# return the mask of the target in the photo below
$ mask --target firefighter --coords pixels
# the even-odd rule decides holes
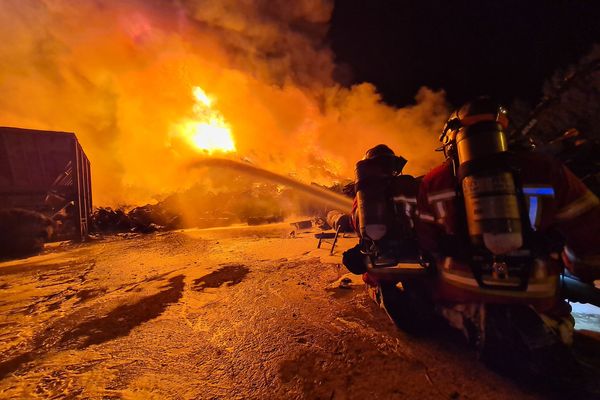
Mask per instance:
[[[356,194],[354,201],[352,213],[353,217],[353,223],[356,231],[361,237],[366,235],[367,226],[363,226],[361,231],[359,216],[359,212],[368,212],[372,210],[359,209],[359,192],[364,192],[364,187],[362,184],[365,180],[367,185],[373,184],[371,188],[386,201],[387,197],[391,197],[398,209],[403,209],[402,214],[410,218],[405,222],[410,226],[414,225],[412,218],[416,211],[416,193],[418,186],[413,176],[402,174],[402,170],[407,162],[407,160],[400,156],[396,156],[392,149],[382,143],[368,150],[362,160],[357,163],[357,175],[363,175],[362,178],[358,176],[355,185],[359,186],[362,190],[355,190]],[[393,193],[382,190],[390,182],[382,182],[381,179],[386,180],[393,180]],[[375,169],[380,176],[376,177],[377,181],[376,183],[371,172]],[[372,204],[368,203],[368,208],[374,208]],[[366,180],[364,170],[369,175]],[[385,223],[381,220],[375,222]],[[363,225],[367,225],[366,221]]]
[[[414,177],[401,173],[408,160],[396,155],[387,145],[380,144],[366,151],[364,158],[356,164],[355,198],[352,214],[353,226],[360,239],[360,243],[344,255],[344,263],[351,272],[362,275],[367,270],[363,255],[367,254],[371,256],[372,260],[386,264],[393,264],[407,258],[417,258],[416,235],[414,231],[416,212],[416,198],[418,184]]]
[[[600,278],[600,202],[573,173],[557,161],[530,151],[513,152],[508,147],[505,131],[508,125],[507,111],[489,98],[483,97],[466,104],[451,115],[440,138],[447,160],[424,176],[419,189],[417,231],[420,245],[435,261],[436,277],[432,292],[435,303],[448,304],[443,313],[453,326],[466,330],[460,323],[477,313],[468,304],[525,304],[534,308],[544,323],[553,328],[563,343],[570,344],[574,325],[569,306],[558,297],[561,252],[567,268],[575,275],[588,283]],[[453,305],[461,304],[460,309],[451,309]]]

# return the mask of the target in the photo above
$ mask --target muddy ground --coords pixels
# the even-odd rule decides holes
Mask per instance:
[[[459,336],[443,329],[426,337],[411,337],[396,328],[359,285],[343,290],[334,283],[346,272],[325,249],[317,249],[312,233],[289,237],[289,224],[263,227],[201,230],[106,238],[83,244],[58,246],[30,259],[0,262],[0,398],[185,399],[533,399],[552,397],[552,391],[535,388],[497,374],[482,365]],[[585,378],[586,398],[600,398],[594,386],[600,350],[596,339],[578,335],[575,349],[589,369]],[[351,244],[353,239],[342,239],[344,245]]]

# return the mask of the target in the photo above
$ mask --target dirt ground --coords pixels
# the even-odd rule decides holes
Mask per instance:
[[[445,330],[427,337],[412,337],[397,329],[367,295],[361,284],[339,289],[336,282],[345,272],[337,257],[327,257],[328,250],[316,248],[316,240],[310,233],[289,237],[290,225],[183,231],[140,236],[117,236],[82,244],[58,246],[30,259],[0,262],[0,398],[187,399],[536,399],[549,397],[553,393],[532,388],[496,374],[477,361],[475,353],[458,337]],[[576,346],[584,349],[584,362],[593,364],[600,353],[599,342],[589,336],[578,336]],[[345,246],[356,239],[341,239]]]

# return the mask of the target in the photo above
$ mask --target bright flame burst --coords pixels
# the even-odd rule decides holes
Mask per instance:
[[[210,108],[212,104],[212,101],[208,96],[200,87],[196,86],[197,87],[193,87],[192,92],[197,101],[205,105],[205,106]]]
[[[209,154],[216,152],[234,152],[236,149],[231,130],[229,126],[219,111],[212,108],[213,100],[200,87],[196,86],[191,90],[196,102],[193,109],[194,110],[195,118],[180,125],[181,133],[194,148],[207,152]]]

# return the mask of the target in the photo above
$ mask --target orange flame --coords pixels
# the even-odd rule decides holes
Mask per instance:
[[[210,154],[217,153],[227,153],[236,151],[235,142],[234,142],[230,127],[218,110],[212,108],[214,100],[206,94],[202,88],[196,86],[191,90],[196,102],[193,108],[195,119],[185,121],[178,126],[179,132],[193,148]]]

